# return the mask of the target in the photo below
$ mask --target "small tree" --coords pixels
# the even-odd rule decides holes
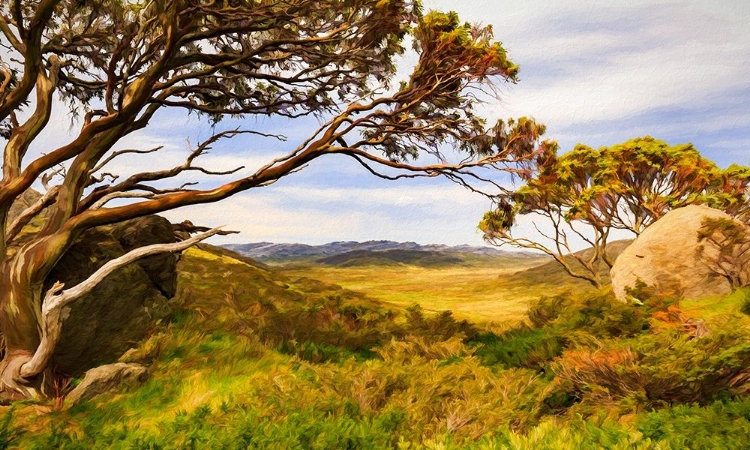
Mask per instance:
[[[571,151],[560,156],[555,145],[544,146],[546,152],[536,157],[535,163],[525,175],[525,185],[518,189],[510,202],[500,201],[493,210],[486,213],[480,225],[486,240],[497,245],[508,245],[541,251],[551,256],[572,276],[587,281],[597,288],[602,287],[601,269],[612,267],[614,260],[608,252],[607,244],[613,230],[625,230],[637,235],[672,209],[693,204],[702,204],[725,209],[733,209],[738,213],[746,211],[747,170],[736,165],[724,171],[706,159],[690,144],[672,146],[650,137],[643,137],[610,147],[596,149],[580,144]],[[519,214],[534,214],[537,236],[517,236],[512,229]],[[591,250],[576,254],[574,239],[589,245]]]
[[[493,181],[477,171],[484,167],[508,171],[522,170],[523,162],[536,155],[538,135],[529,120],[525,127],[502,124],[490,131],[474,112],[475,104],[500,81],[516,82],[517,69],[489,29],[462,24],[454,13],[422,13],[416,0],[191,0],[115,1],[10,0],[0,3],[0,135],[5,139],[0,199],[0,325],[6,347],[0,370],[0,389],[17,398],[44,395],[44,381],[67,308],[94,283],[124,264],[157,251],[176,251],[215,233],[216,229],[172,246],[138,249],[107,265],[78,286],[66,288],[58,284],[48,293],[41,288],[56,263],[77,237],[87,229],[185,206],[219,201],[237,193],[270,184],[322,156],[337,154],[349,156],[375,175],[389,179],[442,175],[462,185]],[[216,172],[200,166],[196,160],[219,141],[243,134],[269,137],[258,129],[227,129],[196,145],[182,165],[158,170],[158,149],[116,149],[119,140],[148,126],[157,112],[165,107],[205,115],[217,126],[223,117],[274,116],[291,120],[315,113],[323,124],[282,157],[270,161],[251,175],[234,178],[217,187],[201,189],[194,184],[167,184],[193,172],[230,176],[237,171]],[[69,141],[33,160],[27,156],[48,124],[53,110],[62,106],[55,98],[70,106],[77,134]],[[144,171],[122,178],[109,172],[110,163],[124,154],[140,153]],[[48,188],[41,198],[11,221],[8,216],[12,203],[38,181]],[[397,80],[395,58],[402,53],[408,36],[419,59],[407,79]],[[47,219],[40,231],[29,230],[20,242],[21,230],[44,210]],[[463,152],[464,160],[449,164],[440,151],[447,145]]]
[[[730,215],[747,224],[750,224],[750,167],[733,164],[722,172],[722,180],[720,192],[722,196],[719,205]]]
[[[696,250],[697,256],[706,263],[710,270],[726,279],[733,290],[750,285],[750,234],[748,227],[736,221],[725,218],[705,218],[698,234],[698,240],[700,244]]]

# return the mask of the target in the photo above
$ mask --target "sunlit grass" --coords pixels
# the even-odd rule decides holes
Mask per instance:
[[[510,275],[548,262],[542,259],[517,259],[512,264],[481,263],[468,267],[434,267],[400,266],[330,267],[315,265],[285,269],[285,274],[306,276],[341,286],[380,301],[387,305],[402,308],[418,303],[425,311],[435,312],[449,310],[458,318],[481,322],[516,322],[523,319],[529,303],[544,295],[551,295],[571,289],[575,283],[552,286],[536,283],[520,283],[516,280],[510,281]]]
[[[55,410],[50,401],[16,404],[12,426],[0,424],[0,449],[5,435],[24,430],[12,439],[16,449],[140,448],[181,449],[393,448],[426,449],[495,448],[734,448],[750,439],[750,402],[740,397],[699,406],[691,403],[649,412],[640,405],[648,400],[637,395],[615,401],[596,383],[627,383],[630,378],[601,379],[596,371],[587,372],[593,381],[571,395],[570,386],[556,381],[559,369],[580,370],[581,355],[604,360],[625,345],[658,349],[661,353],[640,376],[661,376],[662,367],[670,366],[677,377],[688,369],[681,361],[703,361],[692,345],[709,341],[682,339],[677,354],[670,350],[665,336],[643,328],[656,319],[644,316],[646,310],[616,302],[606,295],[592,296],[590,287],[564,280],[552,265],[531,269],[491,264],[447,268],[391,267],[329,268],[320,266],[273,271],[203,249],[190,249],[182,257],[175,317],[138,346],[134,358],[150,366],[151,378],[144,384],[100,396],[71,409]],[[705,317],[717,343],[726,335],[733,350],[712,365],[745,353],[742,330],[733,330],[746,316],[736,317],[746,294],[742,293],[702,304],[685,303],[683,311],[692,317]],[[560,302],[535,303],[530,323],[503,334],[491,334],[487,323],[476,326],[436,312],[451,309],[461,318],[517,325],[535,299],[568,290],[577,291]],[[679,424],[692,419],[694,432],[683,432]],[[680,333],[679,322],[676,328],[663,327],[664,333]],[[733,322],[722,322],[725,313],[734,317]],[[410,305],[421,304],[426,315]],[[582,350],[568,354],[578,344]]]

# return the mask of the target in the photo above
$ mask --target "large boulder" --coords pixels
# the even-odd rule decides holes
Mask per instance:
[[[732,291],[728,280],[712,271],[706,259],[700,256],[698,234],[702,227],[704,219],[722,219],[735,220],[724,212],[704,206],[691,205],[671,211],[646,229],[633,243],[620,254],[610,272],[613,289],[618,299],[625,301],[630,300],[629,289],[638,287],[641,283],[658,295],[676,296],[687,299],[698,299],[711,296],[726,295]],[[736,222],[740,227],[746,225]]]
[[[168,300],[175,295],[178,257],[173,254],[163,254],[147,258],[119,270],[108,277],[89,294],[76,301],[70,308],[70,314],[63,324],[61,340],[53,357],[53,364],[60,373],[77,377],[93,367],[115,361],[127,350],[147,335],[159,322],[171,313]],[[70,287],[84,280],[105,263],[134,248],[157,243],[174,242],[175,237],[171,222],[159,216],[147,216],[111,226],[99,227],[85,232],[75,242],[58,263],[47,279],[45,290],[56,281],[61,281]]]

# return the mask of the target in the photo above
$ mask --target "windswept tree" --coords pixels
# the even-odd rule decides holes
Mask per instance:
[[[488,29],[461,23],[454,13],[422,13],[417,0],[131,0],[8,0],[0,4],[0,130],[5,141],[0,200],[0,324],[5,346],[0,376],[3,392],[18,398],[44,395],[51,357],[58,341],[66,309],[107,274],[138,258],[158,252],[179,250],[219,231],[212,230],[182,242],[137,249],[109,263],[78,286],[55,285],[49,292],[41,292],[44,281],[73,240],[87,229],[186,206],[222,200],[239,192],[270,184],[324,155],[348,155],[375,175],[389,179],[441,175],[475,190],[476,183],[497,184],[487,173],[524,172],[524,164],[538,152],[536,127],[503,122],[489,130],[473,108],[499,81],[514,82],[518,70]],[[314,113],[324,123],[282,157],[270,161],[254,173],[208,189],[174,181],[193,172],[218,174],[198,164],[198,158],[216,143],[242,134],[265,135],[258,128],[218,130],[223,117],[277,116],[291,120]],[[166,107],[204,115],[216,128],[214,136],[197,144],[181,166],[159,169],[158,150],[119,148],[118,141],[148,126],[157,112]],[[34,147],[56,108],[68,108],[75,116],[73,138],[42,155]],[[141,154],[143,171],[123,178],[111,173],[112,161],[131,153]],[[8,214],[14,201],[35,185],[46,189],[41,198],[11,220]],[[398,80],[395,60],[410,42],[418,59],[407,78]],[[463,159],[449,163],[441,151],[449,146],[463,153]],[[23,227],[43,212],[47,222],[38,230]]]
[[[602,287],[601,271],[612,267],[614,260],[608,252],[607,245],[613,230],[625,230],[637,235],[672,209],[694,204],[703,204],[725,210],[736,215],[747,214],[748,169],[737,166],[722,170],[705,158],[690,144],[672,146],[651,137],[634,139],[618,145],[596,149],[580,144],[569,152],[559,156],[555,145],[547,145],[544,153],[537,156],[525,183],[512,197],[510,202],[500,201],[494,209],[486,213],[480,225],[487,241],[497,244],[537,250],[551,256],[573,277],[585,280],[598,288]],[[536,234],[519,237],[513,229],[518,215],[532,215]],[[585,243],[591,248],[584,252],[574,252],[575,247]]]

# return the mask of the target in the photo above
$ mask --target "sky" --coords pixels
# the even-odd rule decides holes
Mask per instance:
[[[547,137],[558,141],[564,151],[579,143],[597,147],[616,144],[638,136],[650,135],[673,144],[692,142],[705,156],[721,165],[750,164],[750,81],[747,70],[750,59],[750,1],[636,1],[624,2],[548,1],[424,0],[425,9],[456,10],[464,21],[492,25],[497,39],[502,42],[512,60],[521,67],[519,84],[500,86],[501,100],[483,106],[482,112],[490,119],[530,116],[547,125]],[[358,165],[341,156],[319,158],[302,171],[265,188],[250,190],[220,203],[184,208],[164,214],[170,219],[212,226],[223,224],[241,234],[211,239],[213,243],[272,242],[294,242],[320,244],[333,241],[385,239],[423,243],[484,245],[476,225],[490,205],[487,199],[442,179],[386,181],[375,178]],[[268,119],[251,119],[254,129],[285,134],[287,142],[256,138],[242,138],[228,146],[217,146],[204,163],[217,170],[246,164],[244,173],[293,148],[317,126],[311,119],[282,124]],[[166,145],[158,163],[165,166],[182,161],[190,143],[211,135],[207,123],[169,113],[160,115],[148,129],[123,143],[123,147]],[[140,158],[122,159],[121,170],[139,169]],[[50,131],[45,138],[49,146],[59,142],[59,132]],[[531,230],[528,219],[519,224],[522,232]]]

